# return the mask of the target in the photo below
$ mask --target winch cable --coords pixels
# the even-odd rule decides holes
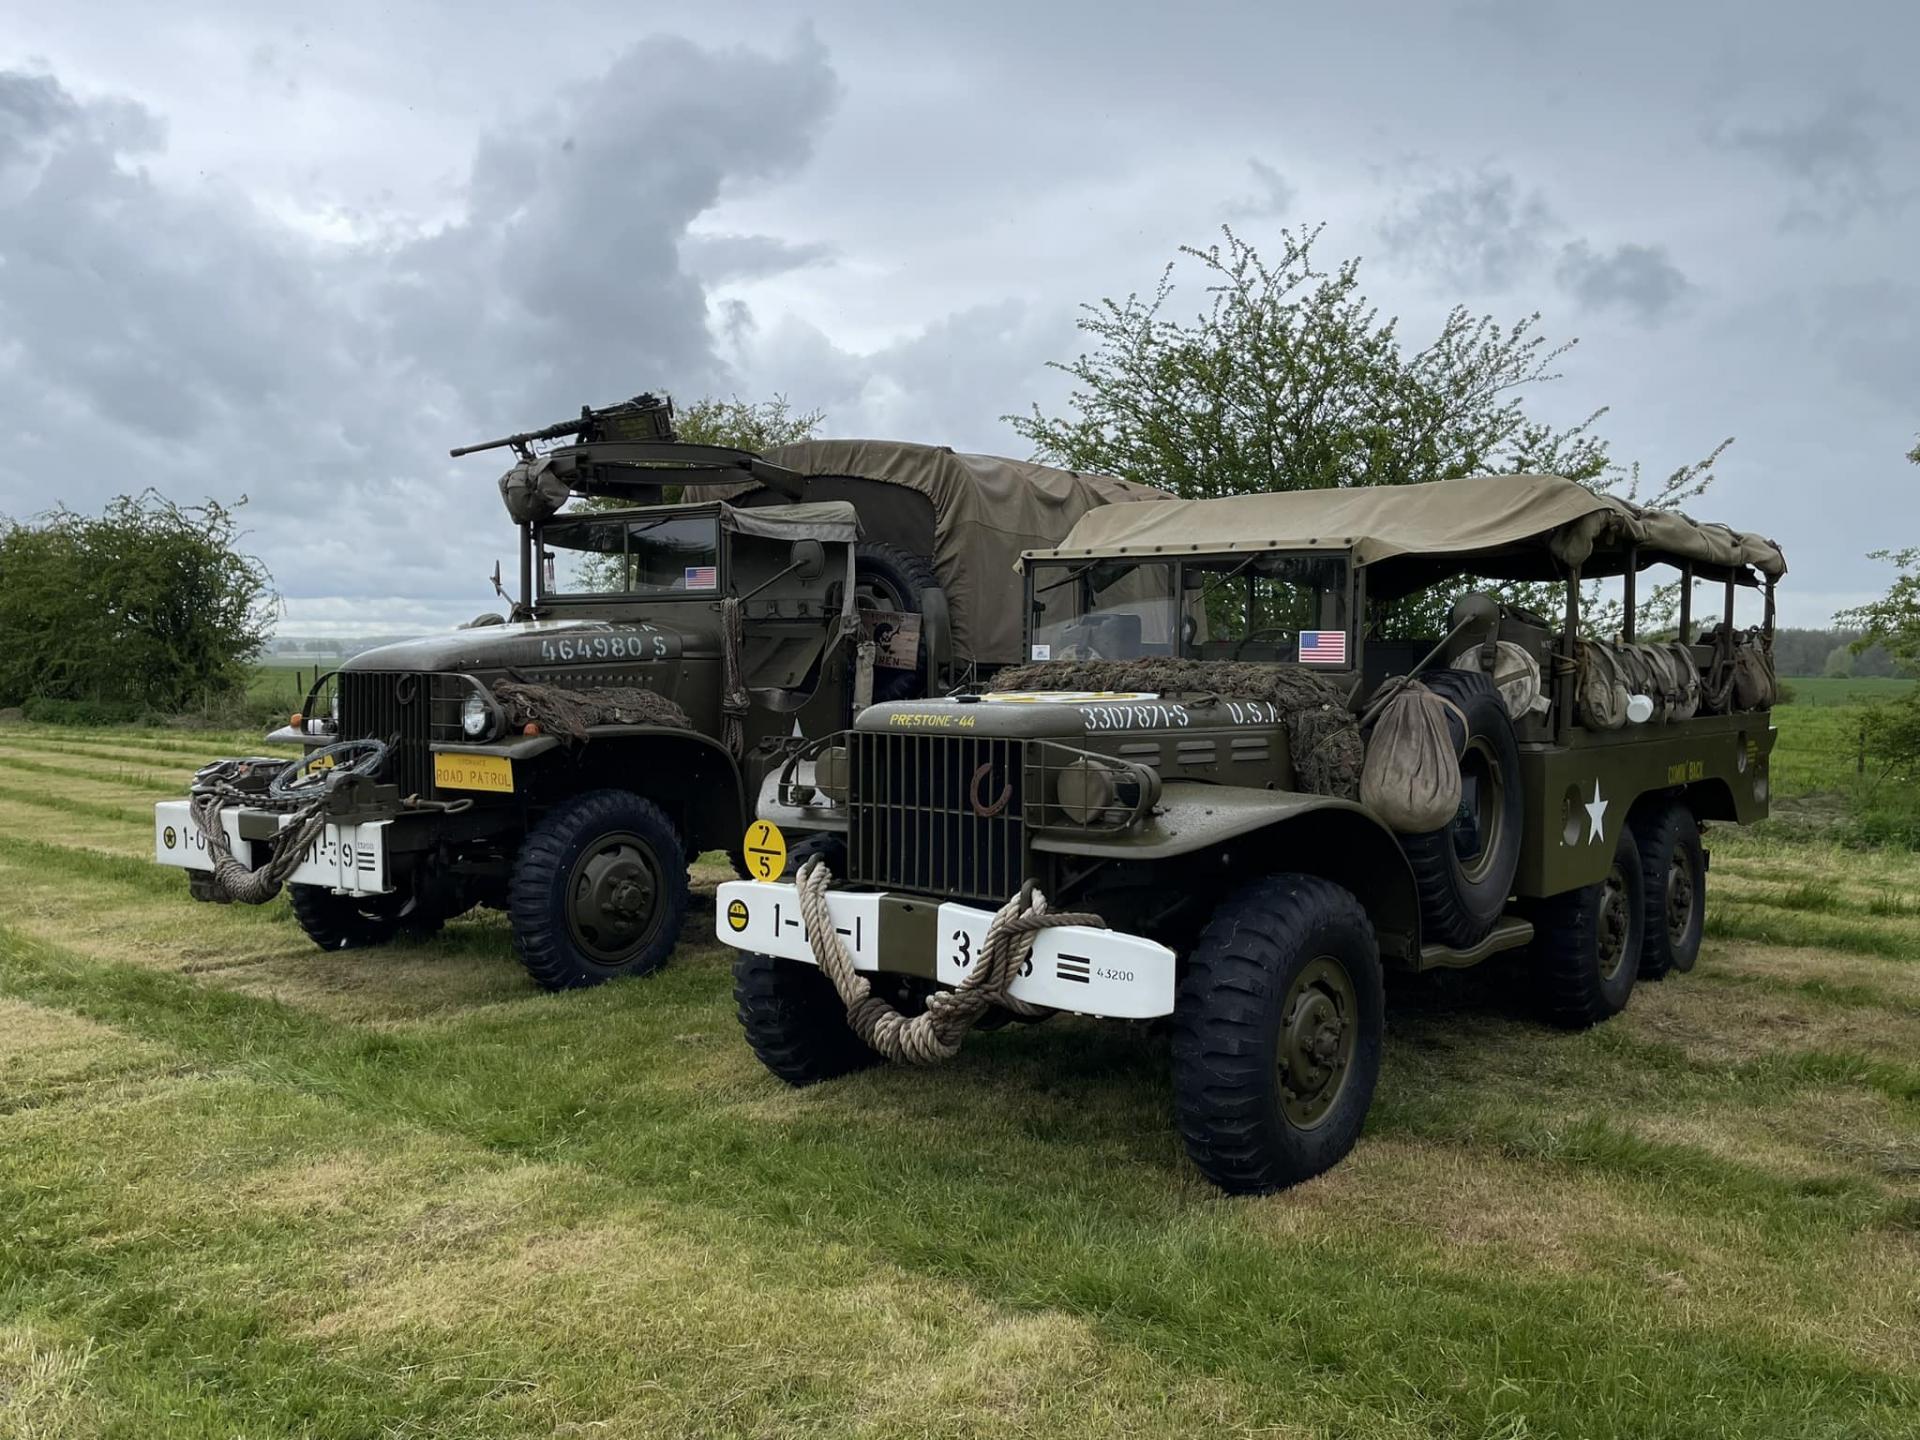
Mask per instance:
[[[291,805],[217,782],[197,789],[190,799],[190,813],[213,861],[212,877],[215,888],[230,901],[256,905],[265,903],[275,897],[316,838],[323,832],[326,822],[325,793]],[[250,869],[233,855],[220,815],[224,805],[235,802],[256,809],[284,810],[291,818],[269,842],[271,855],[258,869]]]
[[[190,813],[213,861],[212,882],[216,890],[230,901],[258,905],[273,899],[326,826],[326,804],[333,783],[344,773],[377,772],[392,749],[390,741],[350,741],[335,743],[288,764],[265,790],[243,788],[230,778],[242,773],[229,761],[196,775],[189,801]],[[289,819],[267,843],[271,852],[267,862],[252,870],[234,856],[220,814],[227,804],[286,814]],[[317,785],[300,785],[296,772],[310,771],[317,759],[352,753],[359,757],[344,768],[328,771]]]
[[[887,1059],[908,1064],[932,1064],[957,1055],[968,1031],[996,1005],[1022,1015],[1042,1015],[1051,1011],[1013,998],[1007,990],[1026,969],[1040,931],[1066,925],[1105,929],[1104,919],[1094,914],[1049,911],[1044,897],[1029,880],[992,918],[973,969],[957,988],[931,993],[921,1014],[907,1017],[873,991],[868,978],[856,970],[828,911],[828,895],[833,873],[822,858],[803,863],[795,879],[806,937],[819,965],[846,1006],[849,1025],[868,1046]]]

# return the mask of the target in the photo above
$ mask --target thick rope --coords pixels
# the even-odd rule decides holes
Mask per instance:
[[[849,1025],[866,1044],[888,1060],[928,1065],[957,1055],[967,1032],[996,1005],[1029,1015],[1047,1012],[1009,996],[1008,987],[1027,969],[1035,942],[1041,930],[1062,926],[1107,927],[1099,915],[1048,911],[1044,898],[1029,881],[993,917],[973,969],[957,988],[931,993],[921,1014],[907,1017],[873,992],[867,977],[856,971],[829,914],[827,896],[833,873],[823,860],[816,858],[803,864],[795,880],[806,934],[816,960],[846,1006]]]
[[[722,740],[729,753],[737,759],[743,754],[745,736],[745,718],[750,711],[751,699],[742,674],[742,617],[740,600],[729,595],[721,601],[723,678],[722,709]]]
[[[204,837],[213,863],[212,881],[216,889],[230,900],[253,905],[266,903],[277,894],[326,824],[324,793],[291,810],[292,823],[281,828],[268,843],[272,850],[268,861],[252,871],[233,855],[221,819],[222,806],[233,801],[261,808],[265,799],[222,784],[199,789],[190,798],[190,812],[200,834]]]

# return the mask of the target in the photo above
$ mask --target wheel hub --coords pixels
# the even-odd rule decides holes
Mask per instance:
[[[1617,976],[1627,957],[1630,923],[1627,888],[1624,876],[1616,866],[1609,874],[1602,888],[1596,921],[1596,948],[1599,971],[1603,980],[1610,981]]]
[[[1344,1088],[1350,1070],[1357,1029],[1355,991],[1343,964],[1325,955],[1305,966],[1290,988],[1283,1004],[1277,1058],[1282,1106],[1288,1120],[1301,1129],[1311,1128],[1325,1119]]]
[[[620,964],[650,939],[659,922],[659,900],[663,887],[650,849],[632,835],[605,836],[581,856],[574,866],[569,889],[569,927],[575,942],[595,960]]]
[[[1692,870],[1685,856],[1676,849],[1670,865],[1667,879],[1665,912],[1669,939],[1677,945],[1683,941],[1691,925],[1695,900],[1695,891]]]

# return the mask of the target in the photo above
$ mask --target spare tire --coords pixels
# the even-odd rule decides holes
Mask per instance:
[[[938,587],[938,580],[928,558],[886,543],[861,543],[855,550],[855,580],[856,604],[861,608],[913,614],[923,613],[922,593]],[[923,632],[913,670],[875,666],[872,700],[878,703],[916,698],[926,694],[928,663],[927,639]]]
[[[1418,887],[1424,939],[1453,948],[1467,948],[1484,939],[1507,906],[1519,862],[1523,823],[1523,797],[1518,746],[1505,704],[1490,678],[1479,672],[1438,669],[1420,677],[1429,689],[1451,701],[1460,713],[1448,716],[1461,766],[1462,803],[1454,820],[1434,831],[1399,837]]]

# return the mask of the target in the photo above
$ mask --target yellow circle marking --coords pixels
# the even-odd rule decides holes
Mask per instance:
[[[748,827],[743,844],[747,867],[752,878],[761,881],[778,881],[786,868],[787,848],[784,836],[778,827],[769,821],[758,820]]]
[[[747,926],[749,919],[748,908],[743,900],[736,898],[731,901],[727,909],[726,916],[730,928],[737,933],[743,931]]]

